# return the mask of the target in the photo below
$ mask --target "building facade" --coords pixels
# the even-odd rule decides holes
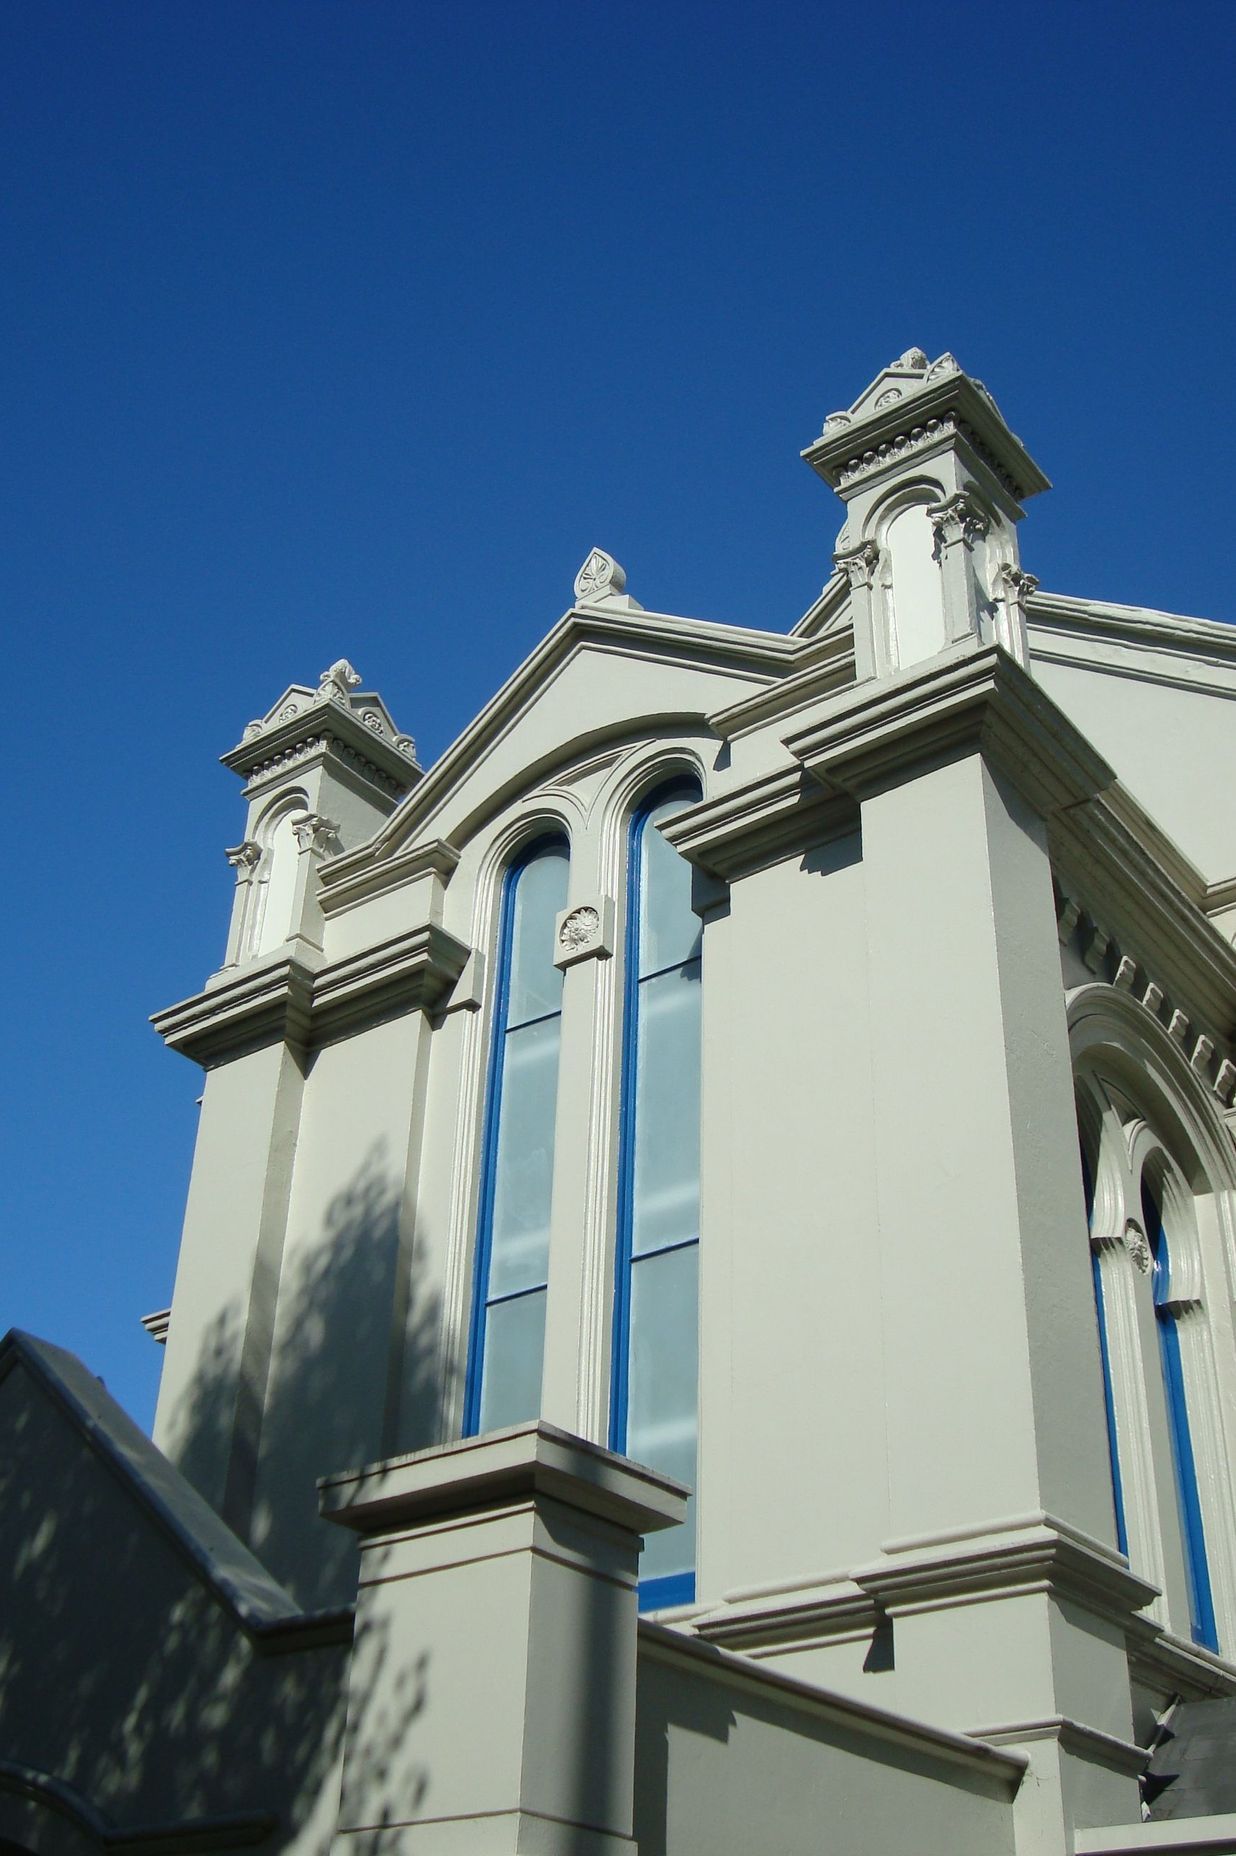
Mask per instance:
[[[1236,695],[1236,635],[1223,626],[1042,592],[1020,563],[1022,506],[1048,483],[979,381],[910,349],[803,453],[845,507],[833,576],[788,635],[646,612],[600,549],[580,569],[572,608],[431,770],[345,661],[285,692],[227,756],[248,802],[225,964],[155,1026],[206,1078],[171,1318],[153,1443],[140,1436],[79,1364],[42,1341],[10,1335],[0,1360],[7,1463],[0,1837],[33,1852],[134,1848],[583,1853],[736,1851],[758,1841],[790,1852],[1236,1850],[1236,1791],[1180,1817],[1163,1757],[1175,1721],[1217,1722],[1236,1687],[1236,1150],[1236,823],[1214,789]]]

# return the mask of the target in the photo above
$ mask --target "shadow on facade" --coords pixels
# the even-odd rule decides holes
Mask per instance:
[[[261,1565],[217,1524],[110,1397],[70,1357],[47,1352],[80,1378],[97,1415],[85,1420],[55,1381],[13,1355],[0,1386],[0,1833],[34,1849],[48,1848],[48,1806],[21,1767],[68,1787],[57,1811],[61,1835],[76,1811],[122,1828],[236,1814],[277,1820],[276,1841],[303,1829],[306,1849],[328,1846],[336,1826],[351,1615],[306,1623],[300,1610],[349,1604],[356,1592],[357,1550],[353,1537],[317,1517],[316,1477],[381,1455],[389,1429],[391,1309],[399,1296],[399,1201],[382,1148],[376,1144],[347,1187],[331,1200],[311,1240],[287,1255],[259,1436],[245,1436],[245,1398],[260,1403],[252,1384],[237,1398],[238,1313],[225,1312],[208,1333],[179,1428],[177,1455],[192,1481],[207,1489],[239,1445],[252,1451],[254,1548]],[[428,1701],[428,1670],[403,1644],[408,1668],[387,1674],[354,1702],[349,1732],[378,1760],[399,1745],[409,1773],[409,1732]],[[405,1411],[439,1407],[438,1306],[414,1266],[404,1290],[409,1313],[401,1366]],[[363,1660],[376,1676],[392,1652],[373,1624]],[[363,1719],[375,1691],[382,1695],[383,1720]]]

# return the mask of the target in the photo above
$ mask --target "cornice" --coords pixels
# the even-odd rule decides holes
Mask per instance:
[[[335,700],[324,699],[247,739],[219,758],[253,788],[316,754],[335,756],[348,769],[393,798],[400,798],[412,789],[423,776],[416,762]]]
[[[805,654],[803,665],[776,684],[707,717],[709,728],[723,740],[731,740],[774,722],[787,720],[803,708],[855,685],[855,657],[852,631],[846,628],[812,643],[809,660]]]
[[[277,1041],[303,1047],[308,1041],[315,970],[300,957],[285,954],[242,969],[193,996],[151,1016],[151,1023],[167,1045],[206,1067]]]
[[[964,645],[921,668],[889,680],[861,684],[823,718],[785,738],[786,749],[824,785],[861,799],[897,784],[921,770],[979,752],[1006,774],[1044,816],[1085,800],[1115,781],[1112,769],[1061,710],[1014,660],[999,648]]]
[[[835,414],[820,437],[802,451],[801,456],[831,488],[838,491],[901,467],[906,456],[950,442],[963,441],[1018,503],[1050,487],[1049,481],[1005,424],[989,395],[962,371],[946,372],[883,407],[855,418]]]
[[[443,999],[462,971],[471,950],[439,925],[426,923],[354,955],[326,965],[314,976],[311,1031],[315,1042],[396,1010],[431,1009]]]
[[[335,879],[343,883],[371,863],[387,861],[423,826],[457,783],[526,712],[552,677],[579,651],[591,646],[611,655],[656,658],[661,662],[713,669],[729,675],[779,679],[795,666],[805,647],[801,641],[768,632],[641,611],[608,613],[597,609],[571,609],[564,616],[427,773],[391,819],[384,824],[370,842],[334,860]]]
[[[1053,1741],[1067,1752],[1132,1776],[1140,1774],[1146,1766],[1149,1751],[1132,1741],[1126,1741],[1070,1716],[1059,1714],[977,1727],[970,1730],[978,1739],[997,1746],[1018,1745],[1046,1740]]]
[[[1175,1635],[1145,1615],[1129,1619],[1126,1636],[1131,1674],[1153,1687],[1159,1687],[1188,1699],[1200,1699],[1211,1696],[1236,1694],[1236,1665],[1215,1653]]]
[[[926,1541],[921,1546],[888,1552],[883,1559],[854,1571],[853,1580],[891,1616],[945,1608],[972,1602],[1045,1592],[1074,1601],[1122,1623],[1153,1600],[1158,1589],[1130,1572],[1124,1556],[1048,1514],[1015,1523],[995,1524],[989,1532]]]
[[[815,638],[821,635],[845,609],[849,602],[850,588],[849,578],[841,569],[836,568],[811,605],[790,630],[790,638]]]
[[[1078,930],[1086,937],[1081,955],[1091,970],[1128,990],[1134,983],[1141,967],[1141,991],[1153,987],[1157,995],[1152,1011],[1168,997],[1214,1040],[1227,1044],[1236,1032],[1236,950],[1206,912],[1208,891],[1203,877],[1124,788],[1116,786],[1049,821],[1049,847],[1060,895],[1061,934],[1066,941]]]
[[[319,902],[324,916],[329,919],[390,890],[427,875],[437,876],[445,888],[459,863],[461,852],[446,839],[436,838],[412,846],[380,864],[361,863],[360,867],[341,868],[343,860],[339,858],[323,863],[319,870]]]
[[[693,1621],[692,1628],[700,1638],[741,1653],[759,1655],[792,1645],[797,1648],[869,1638],[884,1616],[876,1600],[853,1581],[848,1579],[819,1584],[809,1589],[770,1593],[759,1598],[729,1603]]]
[[[792,766],[761,777],[702,804],[685,809],[661,828],[666,838],[692,864],[711,875],[729,882],[814,844],[855,831],[859,824],[858,809],[848,795],[828,794],[800,767]]]
[[[638,1628],[640,1654],[683,1667],[712,1680],[732,1684],[764,1700],[774,1699],[854,1732],[862,1732],[993,1778],[1015,1792],[1029,1763],[1027,1756],[1011,1749],[999,1748],[819,1686],[677,1630],[641,1617]]]
[[[277,1041],[305,1050],[357,1027],[397,1012],[433,1008],[443,999],[465,966],[469,949],[436,924],[422,924],[360,953],[313,967],[291,955],[264,963],[255,971],[245,970],[152,1017],[152,1024],[168,1045],[207,1067]]]
[[[1156,680],[1179,682],[1185,688],[1210,687],[1236,697],[1236,626],[1227,623],[1036,590],[1026,603],[1032,657],[1096,668],[1095,656],[1075,649],[1076,645],[1125,648],[1134,654],[1134,665],[1128,670],[1113,662],[1100,666],[1117,674],[1133,674]],[[1169,667],[1146,662],[1153,653],[1187,661],[1187,671],[1177,679]],[[1198,671],[1221,673],[1221,682],[1210,685]]]

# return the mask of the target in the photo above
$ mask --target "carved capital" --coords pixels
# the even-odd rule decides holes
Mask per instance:
[[[836,566],[846,574],[852,590],[871,586],[879,561],[879,548],[873,540],[868,539],[861,542],[855,547],[836,553],[833,558]]]
[[[1016,608],[1024,615],[1026,601],[1039,585],[1038,578],[1007,562],[1001,562],[995,571],[995,593],[1007,606]]]
[[[246,840],[233,847],[228,847],[225,852],[228,863],[235,868],[238,882],[250,878],[261,859],[262,853],[260,845],[253,841]]]
[[[940,503],[929,506],[927,510],[938,545],[942,550],[962,543],[970,549],[987,535],[990,525],[989,519],[974,498],[967,491],[960,491]]]
[[[294,816],[290,821],[300,852],[309,852],[320,855],[328,849],[337,836],[338,830],[336,823],[321,815],[310,813]]]

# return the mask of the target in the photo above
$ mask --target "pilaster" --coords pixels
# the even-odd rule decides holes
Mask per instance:
[[[329,1478],[321,1486],[322,1513],[360,1536],[361,1563],[336,1852],[503,1853],[532,1850],[554,1856],[635,1856],[632,1832],[638,1557],[642,1534],[682,1520],[686,1492],[662,1477],[540,1422]]]

